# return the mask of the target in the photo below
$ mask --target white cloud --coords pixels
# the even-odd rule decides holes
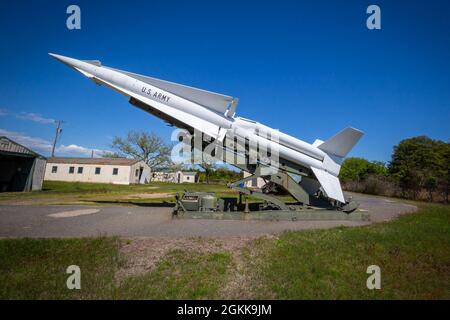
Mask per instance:
[[[0,108],[0,116],[3,116],[8,115],[8,111],[6,109],[2,108]]]
[[[0,128],[0,136],[5,136],[16,142],[25,146],[39,153],[50,154],[52,149],[52,142],[41,138],[33,137],[27,135],[22,133],[6,130]],[[69,155],[78,156],[91,156],[92,149],[94,152],[94,156],[102,156],[106,152],[110,151],[91,148],[80,146],[73,144],[68,145],[62,145],[56,148],[55,153],[58,157],[60,155],[71,156]]]
[[[26,135],[22,133],[0,129],[0,136],[5,136],[16,142],[25,146],[33,150],[35,150],[39,152],[50,152],[52,148],[52,144],[48,141],[40,138],[32,137]]]
[[[81,154],[89,156],[94,152],[94,156],[101,156],[106,152],[110,152],[106,150],[104,150],[87,148],[82,146],[74,145],[76,144],[73,144],[69,145],[62,145],[56,149],[58,153],[69,154],[75,153],[77,154]]]
[[[51,124],[55,123],[55,120],[50,118],[46,118],[38,114],[27,112],[22,112],[16,115],[16,117],[20,119],[27,120],[31,120],[31,121],[43,124]]]

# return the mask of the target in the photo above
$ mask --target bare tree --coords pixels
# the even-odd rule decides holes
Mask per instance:
[[[129,131],[126,137],[122,138],[117,136],[112,141],[111,148],[117,150],[113,153],[108,153],[103,156],[106,157],[130,157],[141,160],[148,164],[153,170],[165,167],[171,164],[170,156],[171,150],[171,145],[164,142],[163,139],[153,132],[149,133],[142,131]]]
[[[170,163],[167,168],[168,170],[173,172],[182,171],[188,168],[187,167],[187,166],[182,163]]]

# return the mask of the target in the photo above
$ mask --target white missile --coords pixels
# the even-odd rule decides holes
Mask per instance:
[[[338,176],[340,169],[340,165],[343,159],[363,135],[362,131],[352,128],[347,128],[325,142],[318,140],[311,144],[251,120],[240,118],[235,115],[238,99],[228,96],[162,80],[107,67],[102,65],[99,60],[79,60],[55,54],[48,54],[79,72],[96,83],[110,88],[128,97],[132,103],[166,121],[179,127],[195,129],[222,143],[226,136],[232,134],[252,139],[260,144],[269,146],[273,151],[276,146],[279,154],[279,162],[288,161],[311,170],[327,196],[342,203],[345,202]],[[277,143],[267,139],[267,135],[261,135],[262,132],[278,138]]]

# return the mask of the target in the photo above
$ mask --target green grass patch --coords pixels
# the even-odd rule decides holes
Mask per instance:
[[[217,297],[217,292],[225,283],[227,270],[231,260],[230,254],[226,252],[203,254],[192,252],[173,251],[162,258],[152,270],[142,275],[127,278],[119,282],[115,276],[123,262],[119,256],[120,239],[112,237],[101,237],[99,238],[62,239],[0,239],[0,299],[200,299]],[[81,272],[81,290],[68,290],[66,283],[67,279],[70,275],[65,272],[70,265],[79,265]]]
[[[12,192],[0,193],[0,202],[5,201],[11,201],[15,202],[26,201],[36,204],[97,204],[101,205],[114,204],[137,204],[169,202],[175,202],[175,197],[170,195],[154,198],[143,198],[135,197],[136,194],[142,195],[146,194],[150,195],[154,193],[163,193],[174,194],[185,190],[203,192],[215,192],[219,195],[233,195],[237,196],[237,193],[222,184],[205,184],[201,183],[195,184],[186,183],[182,184],[155,182],[147,184],[124,185],[93,183],[44,181],[43,190],[31,192]]]
[[[204,254],[186,251],[175,250],[168,254],[157,266],[154,270],[143,275],[134,277],[128,279],[121,285],[118,298],[125,299],[212,299],[217,298],[219,289],[225,284],[228,267],[232,261],[230,253],[225,252]]]
[[[115,238],[98,237],[98,238],[62,239],[0,239],[0,299],[104,299],[112,296],[114,292],[114,277],[118,262],[118,249],[119,240]],[[66,284],[67,279],[70,275],[65,273],[69,265],[78,265],[81,269],[81,290],[68,290]]]
[[[229,188],[224,184],[186,183],[180,184],[172,183],[154,182],[147,184],[121,185],[113,184],[71,182],[49,181],[44,181],[43,190],[31,192],[12,192],[0,193],[0,202],[18,202],[25,201],[29,204],[45,205],[68,204],[109,205],[140,205],[162,203],[175,203],[174,193],[181,193],[186,190],[192,192],[214,192],[217,197],[232,197],[239,198],[239,193]],[[167,194],[166,196],[146,198],[144,195],[150,195],[156,193],[162,193]],[[292,197],[288,196],[279,197],[284,201],[293,201]],[[249,197],[249,202],[260,202],[260,200],[254,197]]]
[[[181,192],[187,188],[192,189],[195,191],[219,191],[228,190],[224,184],[185,183],[181,184],[173,183],[155,182],[144,184],[119,185],[115,184],[91,183],[74,182],[44,181],[43,192],[56,193],[96,193],[119,192],[124,192],[126,193],[131,192],[135,193],[142,192]]]
[[[337,228],[329,230],[284,233],[276,240],[261,240],[256,245],[257,254],[251,265],[254,279],[259,279],[255,284],[256,296],[260,298],[294,299],[450,299],[450,207],[439,205],[427,205],[420,208],[420,213],[403,216],[395,221],[358,228]],[[381,269],[381,290],[367,290],[366,281],[369,275],[366,271],[369,265],[378,265]]]

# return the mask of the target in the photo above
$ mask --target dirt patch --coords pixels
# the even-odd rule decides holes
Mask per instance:
[[[264,236],[247,241],[245,246],[240,249],[233,252],[233,263],[228,272],[228,280],[225,285],[219,292],[219,296],[225,299],[243,299],[247,300],[256,299],[256,292],[252,289],[257,281],[255,280],[254,269],[255,262],[258,257],[258,253],[256,249],[255,241],[263,239],[278,239],[278,235],[264,235]]]
[[[198,252],[206,254],[227,251],[231,252],[234,256],[242,250],[252,239],[250,238],[239,237],[226,239],[206,238],[195,237],[178,239],[168,238],[129,238],[122,241],[120,252],[122,263],[121,267],[116,275],[116,279],[120,281],[127,277],[139,275],[149,271],[167,254],[171,251],[176,250],[182,250],[186,252]]]
[[[206,254],[222,252],[226,251],[231,253],[233,259],[227,272],[227,280],[224,287],[219,290],[219,297],[231,299],[250,299],[254,298],[256,293],[249,288],[254,287],[254,270],[249,266],[253,265],[252,261],[257,258],[257,252],[255,248],[254,242],[260,239],[275,239],[279,236],[273,235],[265,235],[261,237],[236,237],[224,239],[220,238],[205,238],[195,237],[178,239],[166,238],[133,238],[123,239],[120,247],[121,267],[116,275],[116,281],[120,282],[127,277],[140,275],[152,270],[161,259],[171,251],[176,250],[181,250],[188,254],[192,252]]]

